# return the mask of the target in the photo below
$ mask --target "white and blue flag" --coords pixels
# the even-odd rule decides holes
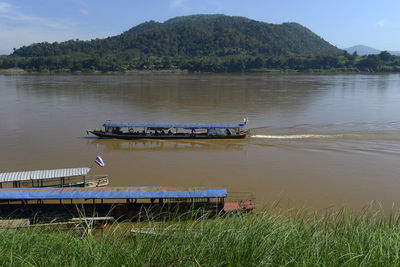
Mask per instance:
[[[98,155],[95,160],[95,163],[101,167],[104,167],[105,165],[104,161],[103,160],[100,155]]]

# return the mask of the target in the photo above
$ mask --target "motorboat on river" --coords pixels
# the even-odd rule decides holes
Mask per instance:
[[[178,123],[174,124],[168,123],[114,123],[108,122],[103,124],[104,130],[91,130],[86,132],[102,138],[134,139],[227,139],[244,138],[249,134],[249,130],[243,130],[247,123],[247,119],[244,119],[243,123],[234,124],[218,123],[210,123],[206,124],[198,123]]]

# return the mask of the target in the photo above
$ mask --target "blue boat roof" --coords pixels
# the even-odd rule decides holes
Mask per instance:
[[[10,188],[0,189],[0,199],[7,200],[20,200],[39,199],[43,200],[48,199],[129,199],[172,198],[210,198],[225,197],[227,196],[227,192],[226,188],[218,187],[156,187],[147,186],[143,187],[104,187],[84,188],[80,187],[60,188]]]
[[[105,127],[127,127],[132,128],[136,127],[147,128],[160,128],[165,129],[174,128],[195,129],[199,129],[222,128],[241,128],[245,126],[245,124],[243,123],[236,124],[214,123],[202,124],[204,123],[106,123],[102,125]]]

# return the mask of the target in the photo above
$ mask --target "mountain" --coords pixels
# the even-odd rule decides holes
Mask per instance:
[[[123,57],[138,56],[142,55],[184,57],[236,54],[286,55],[301,54],[327,54],[340,53],[340,50],[330,44],[306,28],[296,23],[271,24],[252,20],[242,17],[234,17],[223,15],[194,15],[190,16],[177,17],[162,23],[151,21],[143,23],[119,35],[107,38],[88,41],[70,41],[59,43],[39,43],[17,49],[13,54],[24,57],[51,56],[67,55],[77,53],[96,55],[103,57],[119,55]]]
[[[337,71],[396,72],[400,71],[400,58],[367,46],[357,46],[347,49],[347,53],[330,44],[305,27],[297,23],[272,24],[253,20],[243,17],[217,15],[196,15],[176,17],[163,22],[149,21],[140,24],[118,35],[102,39],[96,39],[88,41],[72,40],[59,43],[38,43],[16,49],[13,54],[0,58],[0,69],[13,68],[17,67],[25,70],[42,72],[51,71],[89,71],[162,70],[181,70],[215,72],[232,72],[277,70],[316,71]],[[352,55],[354,51],[365,56]],[[389,52],[395,54],[400,52]]]
[[[367,55],[375,55],[380,53],[383,51],[374,48],[362,45],[358,45],[345,49],[344,50],[351,54],[353,54],[355,51],[358,55],[362,56]],[[388,51],[389,53],[393,55],[400,56],[400,51]]]
[[[389,53],[396,56],[400,56],[400,51],[388,51]]]
[[[366,46],[362,45],[358,45],[344,49],[346,51],[351,54],[353,54],[355,51],[358,55],[362,56],[365,55],[374,54],[378,54],[382,51]]]

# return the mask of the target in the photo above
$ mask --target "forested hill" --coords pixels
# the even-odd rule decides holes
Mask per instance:
[[[306,28],[296,23],[271,24],[257,21],[242,17],[235,17],[223,15],[193,15],[173,18],[163,23],[152,21],[143,23],[117,36],[87,41],[73,40],[51,44],[46,42],[34,44],[16,49],[12,55],[0,58],[0,69],[12,68],[17,67],[30,71],[114,71],[137,70],[162,70],[179,69],[193,71],[228,72],[235,72],[276,69],[310,70],[339,68],[352,70],[358,68],[354,65],[359,62],[356,55],[350,55],[330,44]]]
[[[114,58],[119,56],[125,59],[131,59],[142,55],[184,57],[207,56],[221,56],[239,54],[281,56],[304,54],[326,54],[339,53],[340,50],[328,43],[306,28],[297,23],[271,24],[256,21],[241,17],[233,17],[222,15],[192,15],[194,16],[177,17],[162,23],[152,21],[141,24],[117,36],[89,41],[71,41],[60,43],[40,43],[17,49],[13,54],[26,57],[41,56],[52,56],[69,55],[73,53],[82,53],[104,57]]]

